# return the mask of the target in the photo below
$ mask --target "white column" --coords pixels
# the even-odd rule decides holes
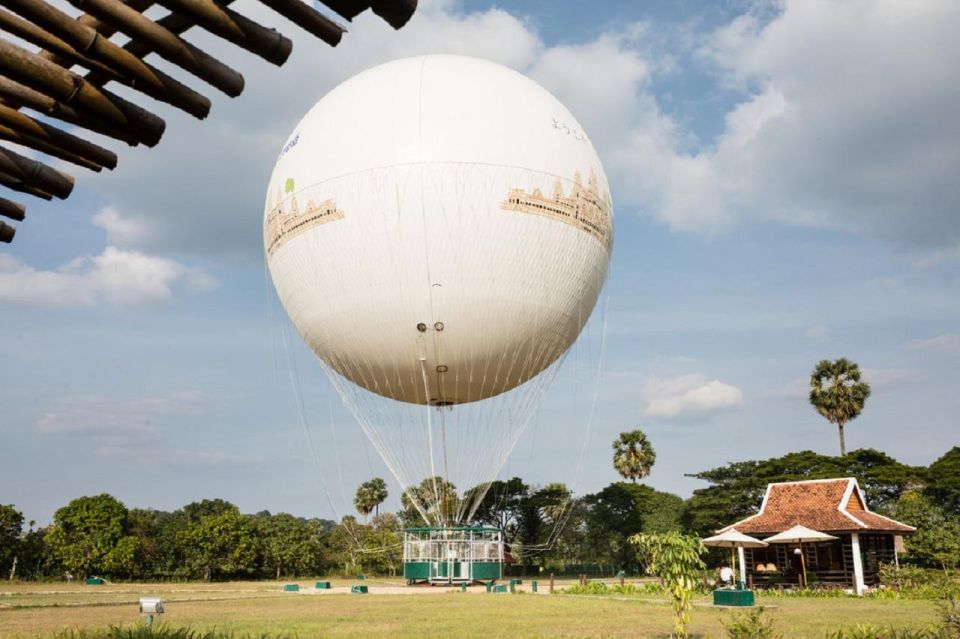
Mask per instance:
[[[738,553],[740,573],[739,580],[745,584],[747,583],[747,579],[745,557],[745,551],[742,546],[737,548]]]
[[[859,537],[859,533],[852,533],[851,538],[852,552],[854,568],[854,581],[855,591],[858,596],[862,596],[866,589],[864,581],[864,574],[862,560],[860,550]]]

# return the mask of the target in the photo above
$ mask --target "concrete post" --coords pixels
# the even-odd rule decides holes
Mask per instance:
[[[740,574],[740,582],[746,585],[747,579],[747,575],[745,557],[745,551],[742,546],[737,548],[738,554]]]
[[[862,596],[866,589],[864,578],[864,573],[859,541],[859,534],[855,532],[851,534],[851,539],[854,573],[854,588],[857,595]]]

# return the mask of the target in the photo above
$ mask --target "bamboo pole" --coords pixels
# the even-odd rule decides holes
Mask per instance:
[[[24,186],[37,188],[61,199],[68,197],[74,186],[73,178],[44,164],[21,155],[4,147],[0,147],[0,171],[20,180]]]
[[[81,113],[70,107],[61,103],[50,97],[7,78],[0,76],[0,99],[8,105],[14,108],[25,107],[46,115],[74,125],[79,126],[112,138],[125,142],[131,146],[136,146],[140,143],[136,136],[130,130],[114,126],[88,114]]]
[[[340,41],[345,29],[329,19],[301,0],[259,0],[265,5],[287,18],[305,30],[332,46],[336,46]]]
[[[41,152],[99,173],[103,166],[49,143],[0,124],[0,139],[9,142]]]
[[[4,105],[0,105],[0,124],[16,131],[60,148],[68,152],[104,167],[111,169],[116,168],[117,158],[116,154],[104,148],[52,126],[35,120],[17,110]]]
[[[351,20],[368,8],[372,8],[373,12],[397,30],[407,23],[417,8],[417,0],[321,0],[322,3],[347,20]]]
[[[43,0],[3,0],[6,6],[37,25],[47,32],[47,38],[21,25],[10,24],[11,28],[19,26],[24,38],[48,51],[40,56],[64,68],[79,64],[89,69],[100,71],[112,80],[116,80],[155,99],[175,106],[202,120],[209,112],[211,104],[207,98],[110,41],[106,35],[48,4]],[[8,18],[7,23],[14,22]]]
[[[166,124],[161,118],[106,90],[92,85],[79,76],[41,57],[4,40],[0,40],[0,73],[14,80],[82,111],[87,111],[115,126],[131,129],[139,140],[149,146],[154,146],[162,136]]]
[[[194,26],[193,21],[182,15],[174,13],[160,19],[157,24],[175,34],[181,34]],[[130,40],[122,48],[139,58],[143,58],[154,51],[149,43],[139,40]],[[110,79],[96,71],[91,71],[85,76],[86,80],[95,84],[103,84]],[[96,28],[103,34],[105,29],[112,30],[110,26],[97,20],[91,16],[82,16],[79,20],[83,21],[88,18],[92,24],[103,25]],[[144,3],[149,0],[132,0],[128,5],[138,9],[138,2]],[[223,0],[217,3],[223,7],[231,4],[233,0]]]
[[[7,174],[0,170],[0,185],[12,190],[27,194],[46,200],[53,200],[53,195],[41,189],[25,185],[22,180],[12,175]]]
[[[21,221],[25,218],[25,207],[21,204],[4,198],[0,198],[0,215],[1,215],[14,220]]]
[[[149,42],[157,54],[220,90],[232,98],[242,93],[244,83],[242,75],[223,63],[178,36],[134,9],[116,0],[67,0],[74,6],[113,26],[132,38]]]
[[[175,12],[192,19],[197,25],[278,66],[285,62],[292,50],[292,42],[275,30],[266,28],[238,13],[211,0],[159,0],[160,4]]]
[[[118,31],[112,24],[103,21],[90,14],[85,14],[78,17],[77,20],[95,30],[105,37],[110,37]],[[124,4],[133,10],[142,13],[154,6],[154,0],[123,0]]]
[[[371,3],[370,0],[321,0],[322,3],[344,18],[352,21],[352,19],[370,7]]]
[[[0,9],[0,27],[5,31],[58,56],[63,62],[62,66],[68,67],[76,64],[89,68],[98,68],[108,73],[112,76],[116,74],[112,70],[96,61],[82,55],[66,42],[53,34],[49,31],[6,10]]]
[[[5,243],[11,243],[14,237],[16,232],[16,228],[1,221],[0,222],[0,242]]]
[[[375,0],[371,3],[371,7],[374,13],[382,18],[395,29],[399,29],[407,23],[417,8],[417,0]]]

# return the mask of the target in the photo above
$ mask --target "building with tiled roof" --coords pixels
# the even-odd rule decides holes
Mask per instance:
[[[768,484],[759,512],[724,528],[720,532],[733,528],[740,532],[762,539],[787,530],[798,524],[808,528],[836,536],[838,540],[798,545],[772,544],[766,548],[745,551],[745,557],[748,580],[759,586],[798,583],[800,578],[800,552],[804,553],[811,583],[848,587],[860,592],[879,583],[879,567],[881,563],[898,561],[897,553],[903,535],[912,534],[915,528],[869,510],[863,493],[854,477]]]

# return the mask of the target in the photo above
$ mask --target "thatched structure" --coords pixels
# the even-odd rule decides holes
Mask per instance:
[[[10,36],[0,40],[0,139],[44,153],[92,171],[116,168],[116,153],[29,115],[30,111],[133,145],[155,146],[165,130],[165,120],[105,88],[115,81],[203,120],[211,108],[210,99],[145,61],[152,52],[229,96],[237,97],[244,88],[244,78],[229,66],[181,38],[182,33],[197,26],[276,65],[283,65],[292,50],[292,42],[286,37],[245,17],[228,7],[232,0],[156,0],[168,13],[155,21],[143,14],[155,4],[154,0],[67,0],[86,14],[74,18],[43,0],[0,0],[0,29]],[[73,177],[0,145],[0,186],[42,199],[67,198],[74,186]],[[258,0],[333,47],[337,45],[347,29],[301,0]],[[417,0],[321,0],[326,7],[348,21],[369,9],[399,30],[416,10]],[[25,206],[0,196],[0,216],[23,221]],[[9,243],[14,237],[15,227],[0,220],[0,241]],[[113,40],[114,33],[130,38],[122,46]]]

